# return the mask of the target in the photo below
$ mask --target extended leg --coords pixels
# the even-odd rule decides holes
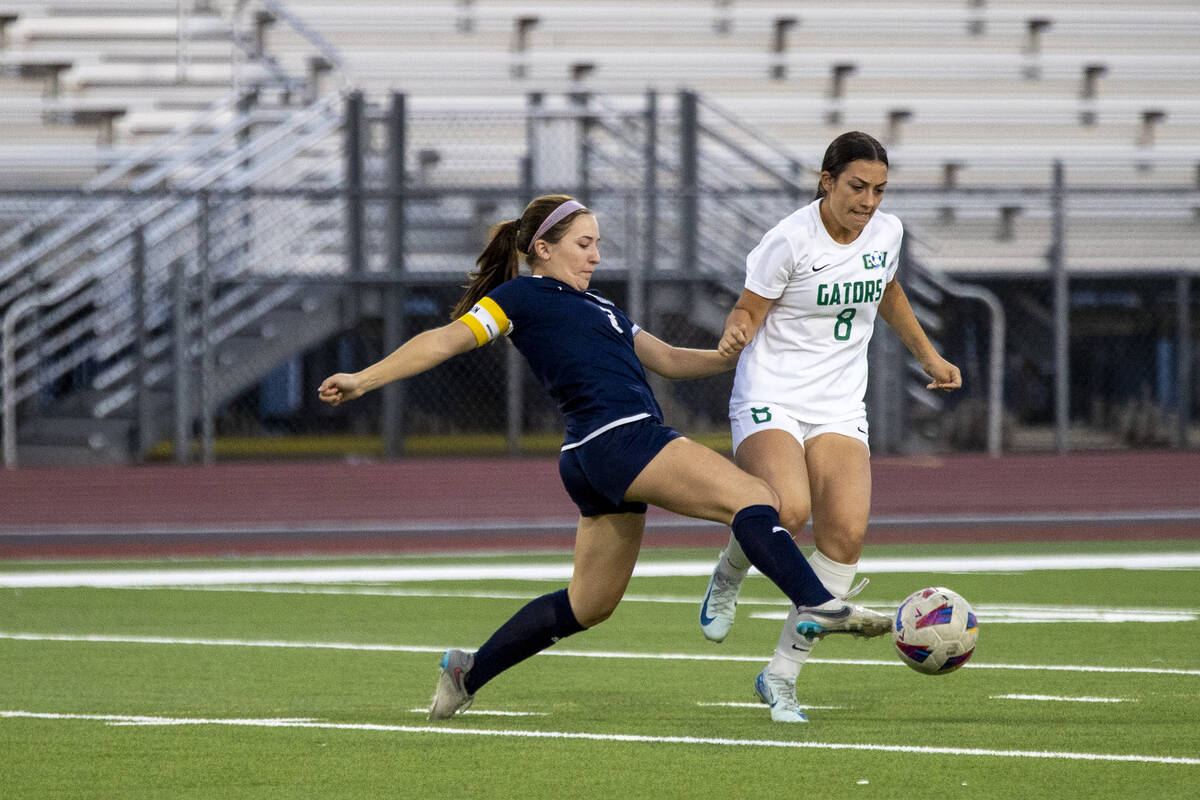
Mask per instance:
[[[495,676],[566,637],[602,622],[616,607],[630,579],[640,546],[644,527],[644,514],[614,514],[581,518],[577,530],[573,576],[569,587],[535,598],[519,610],[507,621],[473,654],[451,649],[444,655],[437,689],[429,710],[429,719],[445,719],[469,707],[476,691]]]

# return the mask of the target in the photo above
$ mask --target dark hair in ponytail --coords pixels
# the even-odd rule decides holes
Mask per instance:
[[[518,254],[516,248],[519,220],[510,220],[498,224],[492,227],[488,243],[483,252],[476,260],[477,270],[468,273],[469,284],[465,287],[466,291],[457,303],[451,314],[451,319],[457,319],[469,311],[480,299],[497,286],[519,274]]]
[[[502,283],[518,276],[520,267],[519,257],[524,256],[527,263],[531,257],[527,254],[533,243],[533,237],[542,223],[561,204],[573,199],[567,195],[556,194],[538,197],[529,203],[520,219],[501,222],[491,229],[487,245],[476,261],[477,269],[467,274],[470,281],[451,314],[451,318],[456,319],[467,313],[483,297]],[[592,213],[584,208],[568,214],[542,234],[539,238],[551,243],[560,242],[576,216]]]
[[[833,140],[826,150],[821,167],[822,175],[827,172],[835,181],[850,163],[856,160],[875,161],[888,165],[888,158],[886,150],[882,144],[870,135],[860,131],[852,131],[841,134]],[[826,194],[819,175],[815,199],[823,198]]]

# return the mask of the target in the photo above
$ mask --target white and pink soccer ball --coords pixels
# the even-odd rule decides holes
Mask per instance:
[[[974,611],[965,599],[951,590],[939,586],[919,590],[908,596],[900,606],[893,621],[893,641],[898,655],[905,664],[920,673],[934,675],[946,674],[959,668],[972,657],[978,637],[978,622]]]

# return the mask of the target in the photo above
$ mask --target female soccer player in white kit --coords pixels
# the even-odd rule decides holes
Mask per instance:
[[[897,217],[877,211],[887,182],[888,162],[884,146],[866,133],[848,132],[831,142],[824,157],[816,199],[779,222],[748,255],[745,289],[728,318],[718,349],[726,356],[741,352],[729,406],[735,461],[742,469],[767,481],[781,498],[780,523],[790,531],[801,532],[811,515],[816,548],[808,562],[835,597],[850,596],[868,522],[871,486],[868,429],[864,400],[867,383],[867,351],[877,314],[894,330],[932,380],[927,388],[947,391],[961,387],[960,370],[937,353],[915,317],[896,276],[903,230]],[[777,722],[807,721],[796,699],[795,681],[816,640],[797,631],[794,611],[784,627],[773,657],[756,679],[756,691]],[[751,563],[732,537],[715,569],[700,609],[701,628],[709,640],[722,641],[732,625],[738,590]]]

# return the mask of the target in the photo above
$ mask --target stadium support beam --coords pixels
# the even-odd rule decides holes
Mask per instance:
[[[191,422],[192,416],[190,385],[190,362],[188,356],[188,282],[185,258],[179,258],[172,262],[171,275],[172,319],[172,359],[174,426],[174,461],[178,464],[190,463],[191,458]]]
[[[644,144],[644,160],[645,164],[644,191],[646,210],[644,225],[644,240],[646,245],[644,256],[644,272],[653,277],[656,271],[656,254],[658,211],[658,95],[654,89],[648,89],[646,96],[646,136]]]
[[[200,330],[201,352],[199,400],[201,420],[201,457],[203,465],[212,465],[215,461],[216,406],[214,385],[215,377],[215,355],[213,343],[215,288],[212,273],[211,244],[211,199],[207,190],[201,189],[197,196],[198,208],[197,226],[198,230],[198,267],[200,275]]]
[[[361,91],[355,91],[347,97],[345,106],[344,145],[346,207],[346,273],[353,278],[361,277],[365,271],[365,253],[364,244],[365,216],[363,192],[363,151],[364,97]],[[361,298],[357,297],[351,302],[350,317],[356,318],[361,308]]]
[[[401,93],[392,93],[388,122],[388,206],[388,268],[391,281],[383,290],[384,353],[389,353],[399,347],[404,337],[405,319],[404,311],[407,298],[407,290],[402,281],[406,269],[405,254],[407,227],[405,188],[406,130],[406,96]],[[382,388],[383,411],[382,422],[383,445],[386,458],[395,459],[402,457],[404,450],[403,422],[407,382],[395,381]]]
[[[1190,445],[1189,439],[1193,378],[1192,372],[1191,301],[1190,293],[1192,278],[1191,273],[1181,272],[1176,279],[1176,316],[1178,345],[1176,349],[1176,390],[1177,424],[1176,447],[1182,450],[1188,449]]]
[[[681,229],[680,268],[687,274],[692,274],[696,261],[699,215],[698,138],[699,134],[698,101],[694,92],[683,90],[679,95],[680,161],[680,178],[681,206],[680,225]]]
[[[528,55],[531,33],[540,23],[540,18],[536,16],[518,16],[514,21],[513,37],[511,50],[512,54],[512,60],[510,66],[510,76],[515,79],[523,79],[528,77],[529,56]]]
[[[142,463],[148,446],[149,436],[148,428],[150,411],[146,390],[148,347],[146,295],[146,240],[144,227],[139,225],[133,233],[132,281],[134,338],[134,355],[133,378],[134,423],[130,445],[133,463]]]
[[[1065,188],[1064,167],[1061,161],[1055,161],[1053,169],[1053,182],[1051,200],[1052,239],[1049,252],[1050,268],[1053,284],[1053,325],[1054,369],[1055,447],[1057,452],[1064,453],[1069,450],[1070,374],[1069,351],[1070,331],[1069,316],[1070,312],[1069,283],[1065,260],[1065,215],[1064,202]]]
[[[775,18],[773,25],[771,52],[772,63],[770,71],[770,77],[775,80],[782,80],[787,78],[787,69],[786,56],[788,48],[787,36],[789,32],[799,24],[799,19],[791,16]]]
[[[987,26],[986,15],[986,0],[968,0],[967,4],[968,10],[967,29],[967,33],[972,36],[982,36],[986,31]]]

